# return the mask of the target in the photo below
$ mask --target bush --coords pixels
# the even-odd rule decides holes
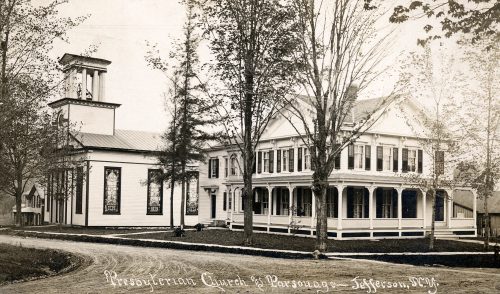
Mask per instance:
[[[200,223],[198,223],[193,227],[195,227],[197,231],[202,231],[205,227],[205,225]]]
[[[174,237],[184,237],[185,235],[185,230],[180,227],[176,227],[173,232],[174,233]]]

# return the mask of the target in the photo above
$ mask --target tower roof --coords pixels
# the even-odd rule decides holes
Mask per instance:
[[[107,66],[112,62],[105,59],[98,58],[66,53],[59,59],[59,63],[67,68],[74,66],[90,68],[93,68],[105,71]]]

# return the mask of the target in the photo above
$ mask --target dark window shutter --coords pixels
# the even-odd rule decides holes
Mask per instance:
[[[257,160],[255,152],[253,154],[253,162],[252,173],[255,174],[256,172],[256,166]]]
[[[398,172],[399,169],[398,164],[399,166],[398,159],[398,148],[393,148],[393,170],[394,172]]]
[[[262,152],[260,151],[256,154],[258,154],[257,159],[257,173],[259,173],[259,175],[262,171]]]
[[[382,171],[383,169],[383,147],[381,146],[377,146],[377,168],[376,166],[377,171]]]
[[[348,169],[354,169],[354,144],[353,146],[352,144],[348,146]]]
[[[334,164],[334,168],[338,170],[339,168],[340,170],[340,166],[341,154],[342,150],[339,150],[336,156],[335,155]],[[335,149],[339,149],[340,145],[341,144],[336,144],[335,147]]]
[[[219,159],[217,158],[215,159],[216,173],[215,178],[219,178]]]
[[[364,202],[363,204],[364,206],[364,218],[369,218],[369,191],[365,188],[363,189],[364,199],[363,198]]]
[[[277,150],[277,163],[276,168],[277,166],[277,171],[275,172],[280,173],[281,171],[281,150]]]
[[[347,218],[353,218],[354,214],[354,208],[353,210],[354,205],[353,200],[354,200],[353,193],[354,192],[352,188],[348,187],[350,188],[347,188]]]
[[[403,148],[402,151],[402,172],[408,172],[408,150],[407,148]]]
[[[382,218],[382,214],[383,196],[383,189],[379,188],[377,189],[376,190],[376,218]]]
[[[223,210],[226,211],[227,207],[227,192],[224,192],[223,195]]]
[[[366,145],[365,148],[365,170],[371,170],[371,146]]]
[[[274,150],[270,150],[269,153],[269,173],[273,173],[274,171]]]
[[[288,153],[289,159],[289,172],[293,172],[294,170],[294,149],[292,148],[290,149],[289,150],[289,155]]]
[[[423,171],[423,152],[422,150],[418,150],[418,173],[422,173]]]
[[[298,151],[297,156],[298,154],[298,162],[297,171],[302,171],[302,148],[300,147],[296,150]]]
[[[224,161],[225,162],[224,165],[225,163],[224,168],[224,176],[227,177],[228,175],[228,158],[225,158]]]
[[[208,178],[211,178],[212,162],[212,159],[209,159],[208,164]]]

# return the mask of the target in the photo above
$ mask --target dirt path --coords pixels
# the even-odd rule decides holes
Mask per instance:
[[[0,293],[146,293],[150,292],[163,293],[222,293],[221,288],[227,293],[322,293],[317,291],[360,293],[373,293],[379,281],[377,293],[433,293],[437,290],[437,293],[500,293],[500,270],[493,269],[485,270],[430,268],[409,266],[359,260],[292,260],[214,253],[137,247],[25,238],[0,235],[0,242],[64,250],[85,256],[87,265],[73,272],[55,277],[0,287]],[[395,288],[381,288],[383,282],[402,282]],[[263,283],[261,292],[257,286],[259,280],[253,282],[252,278],[261,278]],[[217,288],[216,283],[220,284],[222,279],[226,285]],[[412,288],[412,281],[417,286]],[[371,284],[369,279],[374,279]]]

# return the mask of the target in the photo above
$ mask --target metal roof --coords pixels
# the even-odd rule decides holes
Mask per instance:
[[[114,135],[107,135],[81,132],[74,135],[74,138],[85,148],[110,149],[129,151],[158,151],[163,145],[162,139],[160,133],[157,133],[142,131],[122,130],[116,129]]]

